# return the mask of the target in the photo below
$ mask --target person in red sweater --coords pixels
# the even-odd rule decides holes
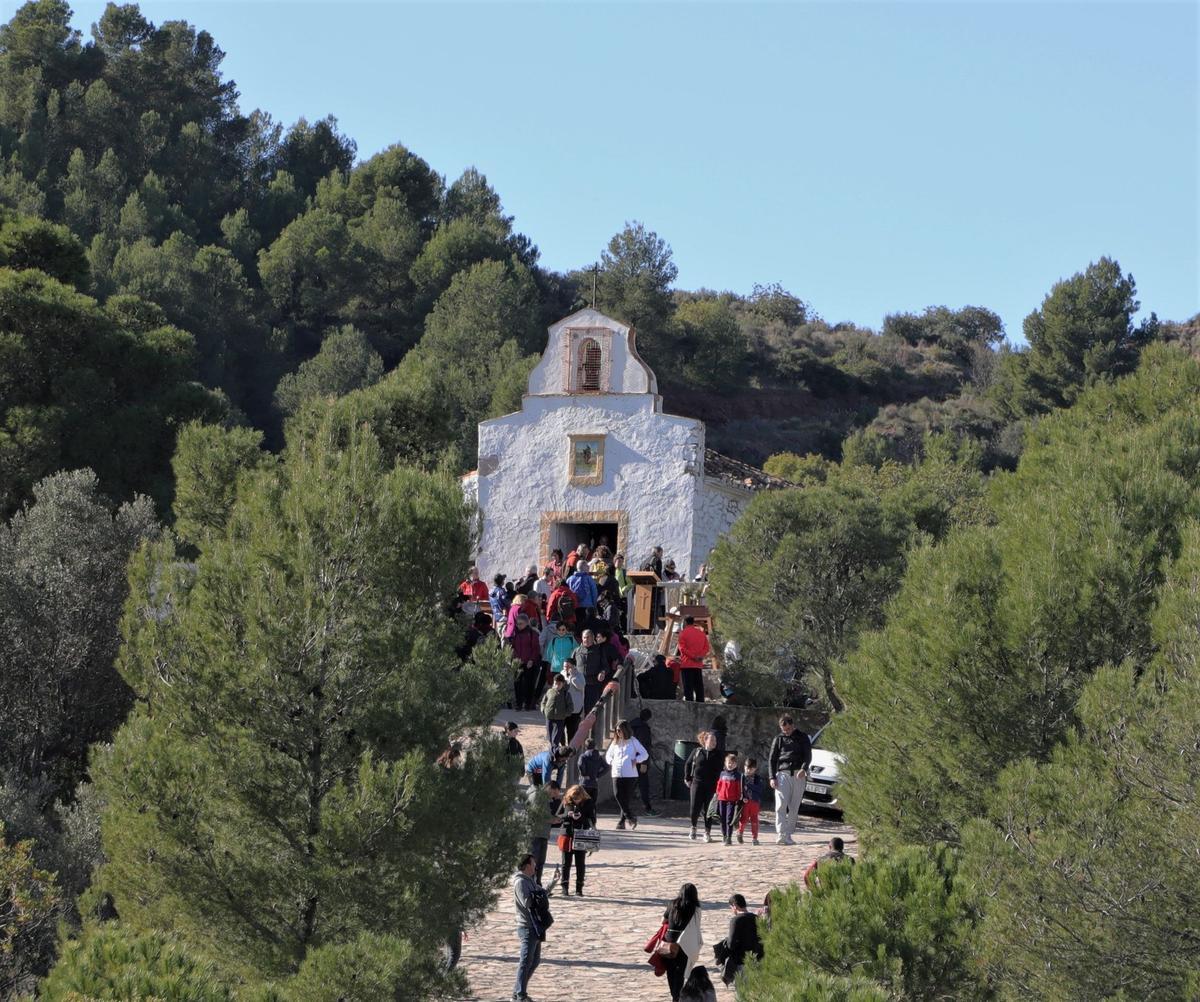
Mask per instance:
[[[705,702],[702,672],[705,659],[710,654],[710,646],[708,638],[704,631],[696,625],[693,617],[689,616],[684,619],[684,626],[679,635],[678,648],[684,699]]]
[[[489,598],[489,591],[486,583],[480,580],[478,568],[473,567],[468,570],[466,579],[460,583],[458,590],[469,601],[487,603]]]

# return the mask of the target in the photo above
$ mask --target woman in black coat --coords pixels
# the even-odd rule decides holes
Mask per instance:
[[[723,767],[724,753],[717,749],[717,736],[709,731],[703,731],[697,736],[700,746],[686,762],[684,777],[690,792],[691,840],[698,838],[697,827],[699,818],[703,817],[706,842],[713,842],[711,831],[712,822],[708,814],[709,802],[715,794],[718,779]]]
[[[697,887],[691,883],[684,883],[681,887],[679,894],[673,899],[664,913],[664,919],[667,929],[663,937],[663,942],[677,942],[700,908]],[[684,983],[689,960],[688,956],[681,948],[673,958],[664,958],[664,964],[670,992],[673,1002],[678,1002]]]

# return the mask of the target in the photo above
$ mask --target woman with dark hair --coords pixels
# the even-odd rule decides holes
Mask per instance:
[[[633,797],[639,773],[638,766],[649,759],[649,753],[639,741],[633,737],[631,728],[627,720],[619,720],[615,726],[605,757],[611,768],[614,794],[620,809],[620,819],[615,827],[619,830],[625,829],[627,823],[632,830],[637,828],[637,820],[633,810]]]
[[[696,886],[691,882],[682,884],[678,895],[673,899],[664,913],[664,921],[667,927],[662,939],[663,944],[675,944],[674,956],[662,955],[670,992],[673,1002],[679,1002],[683,987],[699,956],[702,939],[700,932],[700,915],[701,907]]]
[[[711,731],[702,731],[696,736],[700,745],[686,762],[684,777],[690,793],[691,840],[697,839],[697,823],[703,818],[706,842],[713,842],[711,831],[712,821],[708,812],[708,806],[716,791],[717,784],[723,765],[723,754],[717,750],[717,738]]]
[[[679,995],[679,1002],[718,1002],[716,991],[705,966],[697,965],[691,972]]]

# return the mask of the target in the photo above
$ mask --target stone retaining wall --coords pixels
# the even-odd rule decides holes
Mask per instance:
[[[652,716],[649,722],[653,738],[651,753],[651,792],[653,801],[664,797],[665,766],[673,760],[675,741],[680,740],[695,741],[698,731],[709,729],[716,715],[724,716],[727,726],[726,748],[735,751],[742,757],[751,756],[763,763],[760,774],[765,775],[765,764],[772,740],[779,731],[778,718],[786,712],[792,715],[798,727],[811,736],[825,725],[828,717],[818,712],[768,707],[747,707],[714,702],[699,703],[682,701],[634,699],[626,707],[631,720],[644,708],[651,709]]]

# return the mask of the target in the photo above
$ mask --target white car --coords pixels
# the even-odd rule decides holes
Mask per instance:
[[[842,809],[838,801],[838,783],[840,776],[840,766],[846,761],[842,755],[823,749],[813,747],[812,758],[801,806],[818,807],[842,815]]]

